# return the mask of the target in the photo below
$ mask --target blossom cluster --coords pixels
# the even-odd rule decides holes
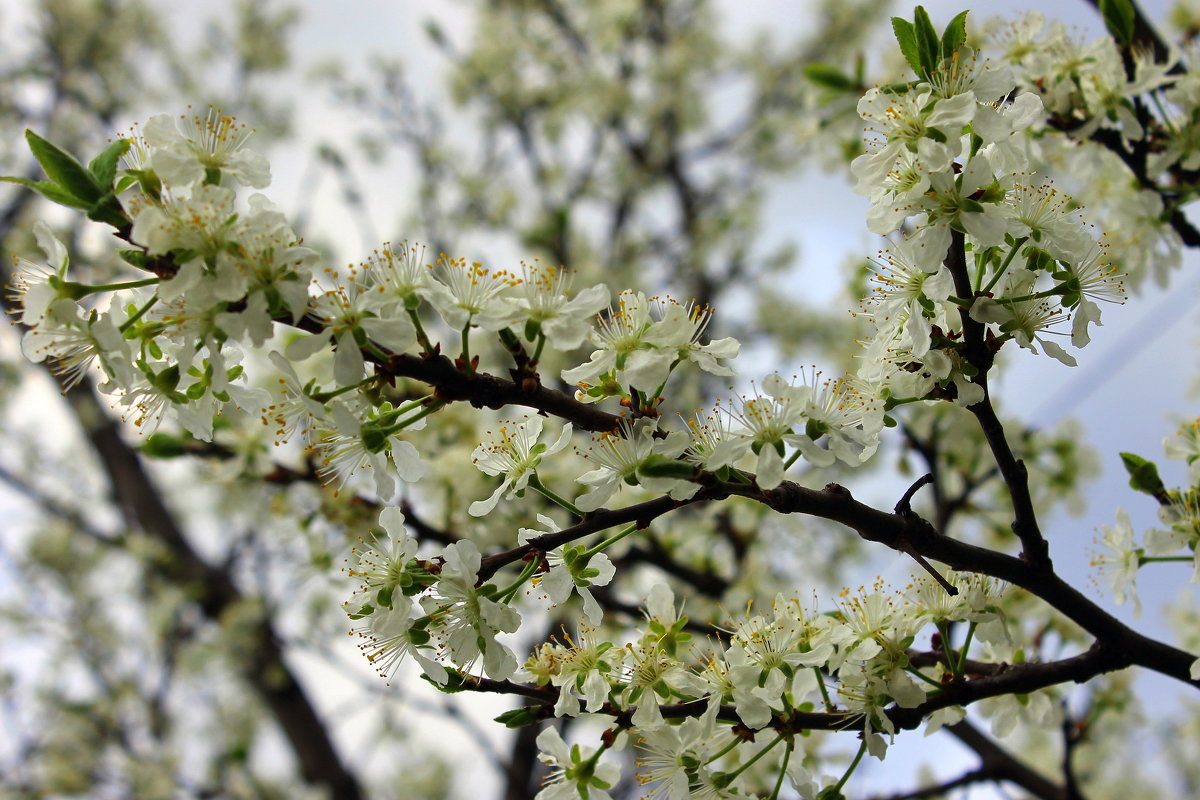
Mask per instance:
[[[875,335],[866,343],[858,378],[899,401],[947,395],[968,406],[984,399],[984,388],[972,380],[979,368],[964,352],[964,328],[973,322],[986,327],[984,336],[993,352],[1010,339],[1037,354],[1038,349],[1072,367],[1077,361],[1054,338],[1067,337],[1076,348],[1090,342],[1089,326],[1101,324],[1099,301],[1120,302],[1125,294],[1121,277],[1067,195],[1032,174],[1024,133],[1045,126],[1046,110],[1038,94],[1021,92],[1011,69],[985,61],[963,45],[915,82],[869,90],[857,106],[868,126],[868,151],[852,162],[858,192],[871,200],[867,226],[878,235],[896,234],[873,263],[874,287],[862,310],[875,324]],[[951,275],[952,262],[961,260],[957,276]]]
[[[742,738],[733,725],[756,731],[787,724],[793,712],[806,711],[818,703],[842,726],[861,729],[867,751],[882,757],[896,728],[886,709],[919,707],[944,676],[962,673],[971,643],[1009,653],[1011,643],[1002,604],[1006,587],[983,575],[951,574],[955,596],[931,580],[917,579],[905,593],[889,595],[880,590],[845,595],[828,614],[809,609],[798,600],[777,596],[769,611],[749,615],[701,645],[694,643],[683,608],[667,585],[657,583],[646,596],[644,625],[623,647],[599,635],[600,611],[586,588],[605,585],[614,575],[610,561],[595,549],[551,550],[547,562],[530,561],[510,585],[476,584],[481,557],[469,540],[449,545],[439,566],[416,557],[417,543],[404,531],[401,511],[390,507],[381,513],[379,537],[364,544],[349,571],[361,584],[347,608],[360,625],[361,648],[383,676],[392,676],[405,658],[411,657],[431,680],[445,684],[482,660],[483,673],[494,679],[513,678],[552,691],[554,716],[596,715],[616,725],[638,753],[638,778],[657,797],[689,797],[720,789],[725,797],[743,797],[754,781],[784,768],[798,786],[810,780],[799,764],[765,765],[753,773],[724,758]],[[520,668],[499,634],[517,629],[519,616],[507,603],[527,581],[533,594],[557,605],[574,589],[585,597],[585,619],[577,631],[538,645]],[[599,762],[600,753],[618,743],[615,736],[591,754],[566,745],[552,728],[538,737],[543,759],[554,768],[540,798],[603,796],[619,775],[618,764]],[[955,623],[967,626],[967,639],[920,668],[913,663],[914,642],[929,627],[947,640]],[[988,711],[998,728],[1010,727],[1019,716],[1039,715],[1052,705],[1039,694],[1036,702],[995,703]],[[926,733],[963,718],[963,709],[950,706],[927,717]],[[543,529],[520,532],[525,544],[557,530],[552,520],[542,516]],[[705,711],[676,725],[670,720],[689,703]]]
[[[249,129],[220,114],[151,117],[87,166],[45,145],[35,152],[62,192],[96,193],[89,205],[132,246],[120,254],[143,278],[94,286],[73,281],[66,249],[43,223],[34,230],[47,263],[19,260],[14,288],[30,359],[51,361],[71,386],[98,364],[109,392],[141,430],[152,433],[169,414],[195,439],[213,440],[224,414],[260,417],[280,445],[296,441],[323,482],[383,505],[378,529],[355,551],[347,570],[359,585],[346,607],[369,663],[390,679],[408,658],[447,691],[515,678],[556,717],[596,714],[616,729],[597,750],[569,747],[553,729],[538,737],[543,759],[553,768],[542,798],[605,797],[620,775],[604,752],[628,744],[638,751],[639,777],[657,797],[743,797],[786,776],[805,797],[834,786],[791,759],[799,717],[821,707],[834,728],[856,728],[865,751],[882,758],[900,711],[919,708],[950,684],[964,685],[972,651],[1015,662],[1020,649],[1005,621],[1005,588],[984,574],[956,573],[941,581],[918,580],[902,595],[863,589],[820,611],[784,594],[698,645],[669,585],[657,582],[644,599],[645,622],[621,645],[603,603],[625,541],[642,533],[654,516],[629,512],[623,526],[606,523],[642,500],[670,509],[741,494],[767,506],[790,474],[862,465],[875,455],[892,410],[904,403],[950,401],[979,408],[994,354],[1008,342],[1074,366],[1076,360],[1057,340],[1083,348],[1101,319],[1100,302],[1121,302],[1128,246],[1111,244],[1085,223],[1078,202],[1042,175],[1054,132],[1070,126],[1079,137],[1110,129],[1128,140],[1146,135],[1146,122],[1130,111],[1128,97],[1164,87],[1164,69],[1143,65],[1131,80],[1099,46],[1096,74],[1085,81],[1063,78],[1064,39],[1018,30],[1002,65],[980,58],[951,27],[934,53],[907,52],[917,78],[866,92],[857,111],[868,124],[867,151],[851,163],[858,191],[870,200],[868,228],[890,239],[871,265],[872,288],[860,312],[874,323],[855,375],[828,377],[814,370],[744,382],[733,370],[740,343],[706,336],[714,311],[704,305],[596,284],[575,292],[571,272],[535,263],[510,271],[390,243],[345,270],[318,269],[319,254],[300,241],[285,215],[260,193],[271,179],[267,160],[247,147]],[[472,439],[470,461],[490,482],[468,505],[469,517],[488,520],[508,550],[487,553],[466,533],[435,553],[422,553],[394,499],[437,467],[418,444],[429,419],[461,399],[507,413]],[[1200,486],[1169,492],[1132,461],[1142,489],[1162,502],[1163,524],[1137,549],[1127,517],[1104,535],[1112,554],[1098,559],[1121,602],[1138,568],[1152,559],[1194,559],[1200,537]],[[733,394],[704,411],[673,407],[672,383],[684,371],[731,379]],[[983,707],[1001,736],[1020,719],[1042,725],[1054,712],[1047,693],[993,698]],[[580,607],[573,633],[538,644],[527,659],[514,650],[524,615],[558,613]],[[925,714],[927,732],[962,719],[963,708],[945,703]],[[1193,425],[1168,450],[1194,466],[1200,459]],[[1192,166],[1195,157],[1181,134],[1158,160]],[[1172,84],[1170,104],[1189,110],[1194,87],[1185,78]],[[574,395],[542,386],[547,362]],[[482,370],[503,358],[511,382]],[[512,415],[506,405],[526,405],[541,415]],[[1154,191],[1145,213],[1162,216]]]

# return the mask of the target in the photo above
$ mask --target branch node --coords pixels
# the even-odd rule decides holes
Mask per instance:
[[[894,512],[898,515],[906,517],[914,516],[911,506],[911,501],[914,495],[923,487],[928,484],[932,484],[934,479],[932,473],[927,473],[915,481],[906,491],[894,507]]]

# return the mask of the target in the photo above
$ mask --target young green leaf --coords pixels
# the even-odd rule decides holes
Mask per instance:
[[[0,176],[0,181],[18,184],[33,189],[50,201],[63,206],[84,210],[88,210],[91,206],[81,201],[58,184],[48,181],[35,181],[15,176]]]
[[[86,169],[71,155],[52,143],[44,139],[31,130],[26,130],[26,139],[34,156],[50,179],[61,186],[80,201],[87,203],[88,207],[100,200],[105,190],[98,184],[90,172]]]
[[[940,40],[927,12],[922,5],[915,8],[914,24],[918,50],[922,66],[921,76],[927,78],[938,66],[940,59]]]
[[[953,18],[944,30],[941,41],[941,57],[945,59],[950,57],[963,46],[966,39],[966,19],[969,12],[963,11]]]
[[[504,725],[508,728],[515,729],[537,723],[540,719],[536,708],[530,707],[521,707],[502,713],[493,720]]]
[[[1122,452],[1120,456],[1125,467],[1130,476],[1129,486],[1137,491],[1145,493],[1155,497],[1165,496],[1166,490],[1154,463],[1134,454]]]
[[[88,168],[92,175],[100,186],[106,188],[111,185],[115,177],[117,164],[120,158],[128,151],[131,145],[128,139],[118,138],[109,145],[89,163]]]
[[[1134,9],[1130,0],[1100,0],[1099,9],[1109,32],[1122,46],[1127,47],[1132,43],[1135,17]]]
[[[899,17],[892,17],[892,23],[893,31],[904,57],[916,74],[920,75],[922,69],[914,26],[906,20]]]
[[[461,692],[465,690],[465,682],[462,674],[453,670],[447,670],[447,679],[445,683],[439,683],[423,673],[420,677],[432,685],[441,692],[447,694],[453,694]]]

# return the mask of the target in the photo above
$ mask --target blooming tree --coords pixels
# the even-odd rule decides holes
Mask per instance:
[[[1183,213],[1197,178],[1196,102],[1188,54],[1159,41],[1128,0],[1100,3],[1109,35],[1087,44],[1035,14],[977,29],[965,12],[936,28],[922,7],[891,22],[907,71],[875,86],[830,64],[809,64],[806,79],[823,90],[812,110],[833,130],[865,129],[865,149],[848,163],[858,191],[870,201],[865,227],[884,239],[853,312],[865,327],[841,343],[844,374],[787,368],[747,374],[736,337],[710,335],[720,325],[706,264],[684,263],[695,298],[582,279],[568,263],[491,267],[414,243],[382,244],[347,269],[332,269],[267,194],[271,171],[244,124],[213,108],[151,116],[86,160],[31,129],[25,139],[44,176],[9,178],[114,234],[127,274],[93,283],[76,275],[68,247],[44,221],[31,228],[41,252],[17,260],[12,287],[25,356],[50,365],[67,389],[92,376],[150,457],[209,456],[238,480],[324,488],[322,504],[365,522],[345,570],[353,585],[341,603],[365,660],[388,681],[411,667],[447,695],[502,694],[520,701],[496,721],[534,734],[545,777],[538,799],[644,794],[653,798],[850,797],[855,771],[907,731],[950,731],[979,754],[982,765],[916,797],[984,781],[1011,782],[1036,798],[1106,796],[1081,776],[1071,757],[1122,691],[1112,675],[1133,666],[1200,687],[1194,624],[1179,647],[1126,626],[1058,573],[1040,520],[1071,483],[1072,443],[1002,422],[989,389],[1005,358],[1047,357],[1074,367],[1114,306],[1149,279],[1164,280],[1200,236]],[[1120,510],[1095,563],[1118,604],[1130,598],[1141,567],[1194,558],[1200,538],[1200,439],[1193,424],[1168,441],[1167,456],[1188,462],[1195,485],[1167,488],[1150,459],[1125,453],[1131,487],[1160,504],[1163,528],[1137,532]],[[912,561],[913,581],[826,594],[820,565],[772,563],[770,529],[801,538],[822,525]],[[859,501],[844,484],[879,461],[888,444],[905,444],[927,468],[889,508]],[[1065,731],[1057,774],[1045,775],[999,744],[1054,726]],[[634,158],[678,164],[677,141],[656,155],[655,132],[618,127]],[[1065,702],[1067,683],[1109,687],[1081,711]],[[569,256],[569,238],[560,228],[530,236]],[[359,789],[321,779],[334,796],[356,796]]]

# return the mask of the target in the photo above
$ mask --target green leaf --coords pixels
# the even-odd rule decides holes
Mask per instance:
[[[903,55],[916,74],[921,75],[922,68],[914,25],[901,17],[892,17],[892,24],[893,31]]]
[[[90,204],[81,201],[69,192],[62,188],[59,184],[48,181],[35,181],[15,176],[0,176],[0,181],[18,184],[33,189],[52,202],[68,207],[84,210],[90,209]]]
[[[1131,0],[1100,0],[1099,9],[1109,32],[1122,46],[1127,47],[1132,43],[1135,17],[1135,12]]]
[[[805,66],[804,74],[807,79],[818,85],[838,91],[851,91],[857,89],[857,84],[851,77],[835,66],[818,62],[813,62]]]
[[[923,69],[920,74],[924,77],[928,77],[937,67],[940,62],[940,40],[926,11],[923,6],[917,6],[915,10],[914,25],[918,51]]]
[[[82,202],[87,202],[89,207],[100,200],[105,190],[96,182],[91,173],[72,156],[57,146],[27,129],[26,138],[31,150],[48,177]]]
[[[525,727],[537,723],[539,719],[538,709],[534,707],[523,707],[507,711],[494,718],[494,721],[505,725],[507,728],[514,729]]]
[[[1155,464],[1141,457],[1131,453],[1121,452],[1120,456],[1125,467],[1130,476],[1129,486],[1135,490],[1156,497],[1166,494],[1166,489],[1159,475]]]
[[[88,168],[94,178],[100,186],[106,188],[111,185],[115,177],[118,160],[128,151],[131,145],[129,140],[122,138],[118,138],[111,143],[89,163]]]
[[[966,39],[966,29],[965,24],[969,11],[963,11],[953,18],[944,31],[941,40],[941,58],[949,58],[962,47]]]

